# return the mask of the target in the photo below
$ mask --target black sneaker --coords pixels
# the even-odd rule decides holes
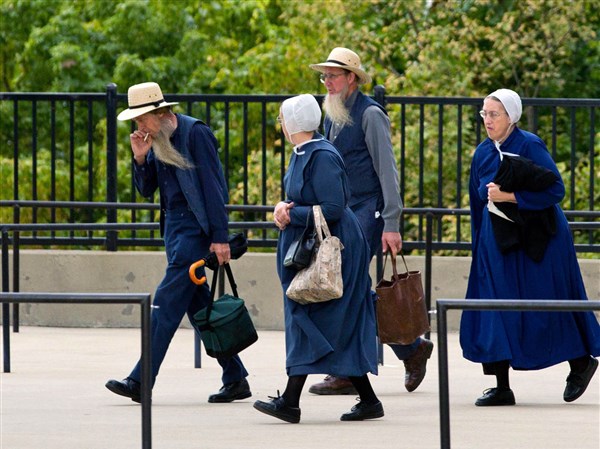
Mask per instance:
[[[515,399],[514,394],[512,390],[507,388],[489,388],[482,393],[484,393],[481,397],[476,400],[475,405],[478,406],[504,406],[515,405]]]
[[[268,402],[257,400],[254,404],[255,409],[261,412],[279,419],[291,423],[299,423],[301,412],[300,408],[288,406],[285,402],[284,398],[280,396],[278,391],[278,397],[268,397],[272,400]]]
[[[598,360],[592,357],[591,356],[588,365],[584,371],[580,373],[571,372],[566,380],[567,384],[563,396],[564,401],[568,402],[572,402],[579,398],[586,390],[599,364]]]
[[[384,412],[382,404],[379,400],[376,404],[365,404],[364,402],[360,402],[352,407],[351,411],[342,415],[340,419],[342,421],[360,421],[364,420],[380,418],[384,416]]]
[[[141,403],[141,392],[140,394],[141,387],[140,383],[130,378],[126,378],[121,381],[112,379],[108,381],[105,385],[107,389],[116,394],[126,397],[131,398],[132,401],[139,403]]]
[[[249,385],[245,378],[241,380],[224,385],[220,388],[219,392],[209,396],[208,401],[210,403],[228,403],[234,401],[248,398],[252,396]]]

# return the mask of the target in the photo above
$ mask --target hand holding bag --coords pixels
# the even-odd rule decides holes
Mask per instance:
[[[341,253],[343,246],[339,238],[332,236],[322,213],[320,206],[316,205],[313,210],[317,243],[313,255],[311,263],[307,268],[298,271],[289,286],[286,292],[287,297],[301,304],[315,303],[340,298],[343,294],[342,264]]]
[[[296,240],[294,240],[288,249],[283,263],[284,267],[292,268],[299,270],[307,267],[311,262],[316,242],[315,231],[309,225],[310,214],[307,214],[307,221],[305,229]]]
[[[392,256],[393,275],[391,280],[387,281],[382,277],[376,288],[378,299],[376,303],[376,311],[379,340],[384,344],[411,344],[420,336],[430,330],[430,326],[425,303],[420,271],[409,271],[402,253],[400,253],[406,269],[405,273],[397,274],[396,258]],[[385,274],[385,262],[383,271]],[[385,260],[387,263],[387,253]]]
[[[196,325],[200,331],[202,340],[207,354],[212,357],[229,358],[246,348],[258,340],[258,336],[243,300],[238,296],[237,289],[229,264],[224,264],[214,273],[211,288],[211,302],[207,307],[197,312],[193,317]],[[215,292],[218,273],[224,269],[227,274],[233,295],[226,294],[214,301]]]

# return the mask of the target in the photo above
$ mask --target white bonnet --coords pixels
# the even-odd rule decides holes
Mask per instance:
[[[281,111],[288,134],[291,135],[301,132],[308,132],[317,130],[321,120],[321,110],[314,96],[307,94],[302,94],[297,96],[287,99],[281,104]]]
[[[503,105],[510,118],[511,123],[516,123],[520,120],[522,113],[522,104],[520,96],[514,91],[509,89],[499,89],[491,93],[486,98],[494,97],[498,99]]]

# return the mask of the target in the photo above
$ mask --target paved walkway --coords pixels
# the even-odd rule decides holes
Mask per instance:
[[[409,394],[403,388],[404,369],[389,348],[385,348],[385,364],[371,381],[384,406],[386,414],[383,419],[356,423],[340,422],[338,417],[356,403],[353,396],[322,397],[309,394],[306,387],[301,400],[302,422],[296,425],[285,423],[254,411],[252,403],[284,389],[286,379],[284,365],[284,333],[277,331],[259,331],[259,342],[241,353],[250,373],[249,381],[254,395],[251,399],[228,404],[209,404],[206,397],[220,388],[220,369],[215,360],[203,355],[203,369],[193,369],[193,337],[191,329],[180,329],[173,342],[153,392],[152,421],[152,447],[160,449],[273,448],[377,449],[382,448],[432,449],[440,448],[437,350],[432,357],[426,379],[418,390]],[[129,449],[141,447],[141,407],[111,393],[103,386],[108,378],[125,378],[139,354],[140,334],[138,329],[98,329],[22,327],[18,334],[11,333],[11,373],[0,376],[0,449]],[[449,336],[451,448],[475,449],[600,449],[600,376],[596,375],[585,395],[573,404],[565,404],[561,398],[569,365],[565,364],[537,372],[512,372],[512,385],[517,401],[516,407],[478,408],[472,404],[482,390],[491,385],[492,379],[483,376],[478,365],[466,361],[461,357],[457,333]],[[309,376],[307,385],[321,380],[322,376]]]

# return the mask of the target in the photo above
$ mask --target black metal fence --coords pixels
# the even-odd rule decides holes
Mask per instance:
[[[109,84],[105,93],[0,93],[0,159],[2,174],[0,182],[0,223],[152,223],[157,221],[157,206],[152,199],[141,199],[134,188],[128,135],[132,123],[117,123],[116,114],[126,106],[126,95],[118,93],[115,84]],[[393,141],[401,177],[401,193],[406,209],[400,226],[408,249],[424,249],[427,211],[445,209],[444,213],[435,213],[433,236],[434,249],[442,251],[469,251],[470,232],[467,208],[469,163],[472,152],[485,135],[478,113],[482,98],[408,97],[386,96],[383,86],[375,86],[374,98],[386,106],[392,123]],[[180,102],[179,111],[202,119],[212,127],[221,145],[221,156],[231,196],[231,222],[263,223],[248,231],[254,246],[273,246],[276,236],[267,216],[271,206],[284,196],[282,182],[289,154],[275,120],[279,105],[287,95],[213,95],[182,94],[166,96],[167,100]],[[597,220],[597,173],[600,155],[600,140],[597,135],[596,112],[600,106],[600,99],[525,99],[522,127],[537,133],[544,139],[564,178],[567,194],[562,206],[573,220]],[[96,235],[93,231],[70,232],[51,231],[22,236],[24,244],[81,246],[98,244],[110,250],[122,247],[160,246],[162,242],[154,228]],[[574,232],[578,251],[597,252],[600,233],[588,229]],[[105,204],[119,203],[119,207],[101,207]]]

